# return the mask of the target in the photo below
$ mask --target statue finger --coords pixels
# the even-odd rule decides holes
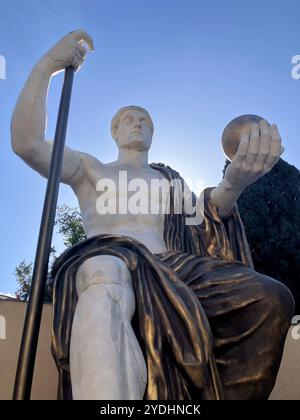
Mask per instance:
[[[278,128],[275,124],[273,124],[270,126],[271,136],[271,152],[274,156],[278,156],[281,154],[282,146],[281,141],[281,137]]]
[[[94,42],[92,37],[85,31],[81,30],[78,30],[71,32],[69,35],[78,42],[80,43],[85,42],[91,52],[95,50],[94,46]]]
[[[78,49],[81,54],[84,58],[86,58],[88,50],[84,46],[79,44]]]
[[[278,160],[282,152],[281,137],[278,130],[277,126],[273,124],[273,125],[270,126],[270,130],[271,138],[269,155],[265,163],[266,168],[267,167],[269,166],[273,167],[275,161]]]
[[[260,141],[259,150],[257,155],[256,162],[260,165],[264,165],[266,161],[268,158],[270,151],[271,137],[270,128],[268,123],[266,120],[262,120],[259,124],[260,132]]]
[[[239,163],[243,162],[246,158],[248,150],[249,145],[250,133],[251,132],[244,132],[243,134],[242,132],[241,138],[236,155],[235,156],[233,159],[234,162]]]
[[[84,57],[78,50],[75,55],[78,59],[80,63],[80,65],[84,62],[86,57]]]
[[[81,64],[80,60],[76,55],[73,60],[72,65],[71,65],[75,70],[76,71],[78,70]]]
[[[246,160],[247,164],[253,164],[257,157],[258,151],[259,153],[260,139],[260,134],[259,125],[255,123],[254,123],[252,124],[251,125],[250,134],[249,145],[247,153]]]

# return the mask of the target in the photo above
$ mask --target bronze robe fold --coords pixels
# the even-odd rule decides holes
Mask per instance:
[[[52,273],[53,301],[54,312],[52,332],[52,352],[59,371],[59,385],[58,398],[63,399],[72,399],[69,363],[69,350],[72,322],[77,302],[76,287],[76,273],[82,261],[97,255],[111,255],[121,258],[131,272],[137,307],[132,324],[144,354],[148,372],[148,383],[144,399],[152,400],[205,399],[266,399],[271,392],[280,362],[285,338],[293,311],[293,301],[289,292],[284,286],[272,279],[255,272],[237,206],[226,220],[221,220],[216,208],[210,201],[210,189],[204,191],[203,222],[199,225],[185,225],[186,214],[174,214],[174,195],[170,196],[170,214],[165,215],[164,238],[168,251],[160,254],[152,254],[141,242],[125,236],[104,234],[86,239],[63,253],[55,262]],[[153,168],[160,171],[168,180],[177,179],[184,182],[177,172],[161,164],[152,164]]]

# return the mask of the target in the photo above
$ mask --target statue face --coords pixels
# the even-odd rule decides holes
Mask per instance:
[[[152,134],[149,121],[146,115],[142,112],[138,110],[129,110],[123,114],[121,118],[117,129],[116,142],[119,148],[132,149],[140,151],[147,150],[150,148],[152,140]]]

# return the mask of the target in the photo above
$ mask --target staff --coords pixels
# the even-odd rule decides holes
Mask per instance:
[[[31,290],[25,318],[16,375],[13,397],[14,400],[19,400],[30,399],[31,388],[39,333],[43,304],[44,295],[47,278],[49,257],[54,226],[60,180],[63,158],[72,90],[73,80],[75,71],[73,67],[68,67],[65,71],[65,75],[59,109],[49,174],[42,215],[37,247],[33,273]]]

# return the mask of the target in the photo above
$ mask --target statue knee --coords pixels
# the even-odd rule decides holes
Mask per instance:
[[[101,255],[99,256],[93,257],[85,261],[78,270],[76,278],[76,287],[78,296],[91,285],[120,285],[124,286],[131,285],[131,275],[125,263],[119,258],[107,255]]]
[[[91,268],[91,276],[95,281],[96,283],[105,284],[119,284],[124,285],[128,284],[130,277],[130,273],[125,263],[121,259],[114,256],[104,255],[100,255],[102,256],[95,257],[95,261],[91,261],[91,264],[95,266]]]
[[[268,309],[270,313],[270,315],[276,318],[276,314],[283,321],[284,321],[289,325],[295,310],[295,303],[292,295],[289,289],[282,283],[274,279],[264,275],[260,275],[260,282],[262,286],[264,303]]]

